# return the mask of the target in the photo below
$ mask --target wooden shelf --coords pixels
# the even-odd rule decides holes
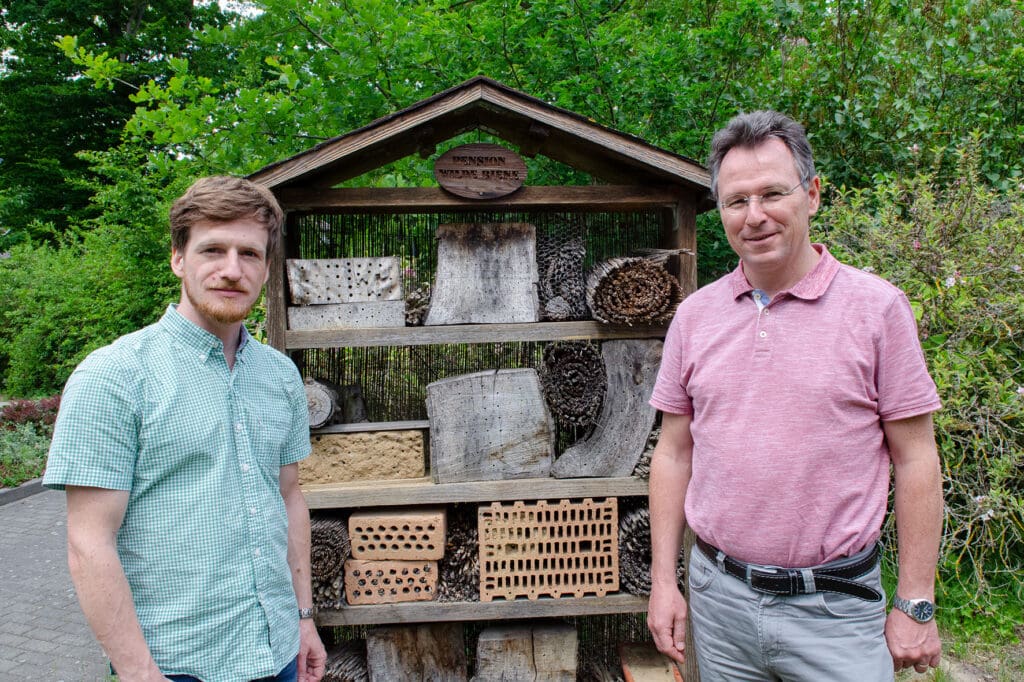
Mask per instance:
[[[502,342],[575,341],[621,339],[664,338],[668,326],[640,326],[610,325],[592,321],[553,322],[490,324],[316,330],[289,330],[285,332],[285,345],[287,349],[353,347],[400,346]]]
[[[429,429],[430,425],[429,420],[413,420],[411,421],[376,422],[360,422],[336,424],[309,430],[312,436],[336,433],[357,433],[402,430],[420,430]]]
[[[338,610],[321,611],[316,618],[319,626],[339,626],[458,621],[492,620],[582,616],[647,612],[648,597],[620,593],[601,597],[596,597],[525,600],[481,602],[410,602],[406,603],[351,606]]]
[[[540,478],[436,484],[427,477],[423,478],[388,481],[370,481],[339,484],[313,484],[302,487],[309,509],[320,509],[392,506],[521,500],[646,496],[648,491],[648,480],[634,477],[608,478],[582,478],[568,479]]]

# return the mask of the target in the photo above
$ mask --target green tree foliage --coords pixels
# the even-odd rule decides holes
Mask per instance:
[[[53,240],[87,212],[91,190],[80,181],[87,175],[88,161],[76,155],[81,151],[106,149],[118,143],[122,127],[136,109],[128,96],[148,80],[163,81],[167,57],[190,52],[193,21],[218,21],[217,6],[195,9],[191,0],[130,1],[114,0],[4,0],[0,5],[0,162],[0,252],[24,240]],[[82,48],[120,64],[118,76],[98,87],[96,82],[82,77],[79,69],[53,46],[63,36],[74,36]]]
[[[940,567],[945,619],[967,623],[985,622],[991,634],[1009,638],[1024,616],[1024,589],[1019,579],[1024,569],[1024,278],[1024,186],[1015,186],[1002,193],[987,187],[982,176],[983,148],[980,138],[956,153],[957,180],[945,184],[934,165],[904,175],[880,174],[869,188],[838,191],[818,221],[825,233],[824,238],[843,261],[874,271],[905,290],[915,310],[930,371],[940,390],[944,408],[934,415],[944,473],[947,520]],[[1004,607],[995,608],[993,595],[1001,595]]]

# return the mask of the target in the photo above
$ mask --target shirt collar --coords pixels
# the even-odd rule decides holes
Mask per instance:
[[[206,330],[201,328],[183,316],[177,309],[177,304],[171,303],[168,307],[158,324],[177,340],[192,349],[200,352],[204,362],[208,358],[211,351],[218,350],[223,354],[223,344],[217,336]],[[250,335],[244,325],[241,324],[239,344],[236,354],[236,360],[241,360],[247,347]]]
[[[813,269],[793,286],[777,293],[785,293],[795,297],[807,300],[815,300],[825,293],[838,271],[840,266],[839,262],[832,256],[824,245],[815,243],[811,245],[821,256]],[[734,299],[749,293],[754,289],[747,279],[743,271],[741,262],[728,276]]]

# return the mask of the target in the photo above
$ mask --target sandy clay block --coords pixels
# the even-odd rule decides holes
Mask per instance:
[[[313,453],[307,458],[299,462],[300,481],[304,484],[314,484],[366,480],[381,480],[418,478],[426,475],[423,432],[418,430],[400,430],[375,432],[314,435],[311,439]]]

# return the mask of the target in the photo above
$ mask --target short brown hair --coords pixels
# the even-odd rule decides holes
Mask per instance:
[[[789,117],[779,112],[770,110],[761,110],[735,116],[729,121],[726,126],[716,132],[712,141],[708,164],[711,175],[711,191],[713,197],[718,198],[718,175],[722,161],[728,152],[734,147],[753,148],[774,137],[779,139],[786,145],[793,156],[801,184],[806,188],[808,183],[816,174],[811,147],[804,127]]]
[[[200,221],[227,222],[239,219],[252,218],[266,227],[268,231],[268,259],[275,250],[279,241],[284,219],[283,211],[273,194],[265,187],[245,179],[229,176],[211,176],[202,178],[193,183],[184,194],[175,201],[170,210],[170,225],[173,250],[183,251],[188,241],[192,226]]]

